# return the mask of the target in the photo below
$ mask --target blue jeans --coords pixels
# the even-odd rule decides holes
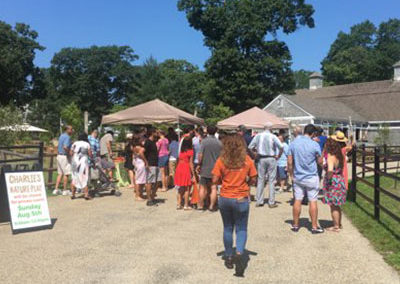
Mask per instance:
[[[224,227],[223,238],[225,250],[225,256],[229,257],[233,255],[233,232],[234,226],[236,231],[236,252],[242,254],[244,253],[245,246],[247,239],[247,231],[249,212],[249,201],[247,197],[238,201],[238,199],[232,198],[219,197],[219,201],[218,203],[223,222]]]

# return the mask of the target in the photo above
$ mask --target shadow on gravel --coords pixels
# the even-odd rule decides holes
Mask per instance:
[[[244,279],[244,273],[248,266],[248,264],[250,261],[250,256],[257,256],[258,254],[257,252],[249,251],[250,250],[245,250],[243,255],[241,259],[241,265],[237,265],[237,259],[235,262],[235,272],[233,275],[237,277],[243,277]],[[219,258],[220,256],[222,260],[225,261],[225,258],[224,251],[221,251],[216,254]],[[236,248],[234,248],[234,251],[236,251]],[[236,254],[236,252],[233,253]]]
[[[307,228],[307,230],[311,232],[312,228],[312,224],[308,218],[300,218],[299,223],[300,228]],[[329,220],[318,220],[319,223],[321,227],[325,229],[326,228],[333,226],[333,221]],[[285,220],[285,223],[292,225],[293,221],[292,219],[287,219],[289,220]]]

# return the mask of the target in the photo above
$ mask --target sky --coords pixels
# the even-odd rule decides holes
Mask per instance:
[[[54,54],[64,47],[89,47],[93,45],[130,45],[139,57],[138,64],[142,63],[146,58],[153,56],[160,62],[170,58],[187,60],[203,68],[205,61],[211,56],[208,48],[204,46],[202,34],[189,26],[184,13],[177,10],[177,0],[35,0],[0,0],[0,20],[12,25],[19,21],[28,24],[39,33],[38,42],[46,47],[45,51],[37,53],[35,64],[41,67],[48,67]],[[320,70],[320,63],[327,53],[331,44],[335,39],[339,31],[348,32],[351,26],[368,19],[376,25],[391,18],[400,18],[400,0],[306,0],[306,3],[312,4],[315,10],[314,16],[315,28],[302,27],[294,33],[289,35],[279,35],[278,39],[285,41],[288,45],[292,55],[292,70],[302,69],[314,71]]]

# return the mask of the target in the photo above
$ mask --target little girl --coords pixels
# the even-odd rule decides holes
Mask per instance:
[[[175,184],[178,188],[177,201],[177,210],[182,209],[182,198],[184,198],[184,210],[190,210],[193,208],[189,207],[189,198],[190,190],[192,183],[192,177],[194,177],[193,152],[192,139],[189,137],[183,139],[182,145],[181,147],[181,151],[179,155],[178,164],[176,168],[175,179]]]
[[[135,179],[136,183],[135,190],[135,199],[138,201],[144,201],[144,199],[142,195],[144,186],[146,183],[146,168],[148,164],[146,159],[144,155],[144,148],[140,142],[139,138],[134,138],[133,141],[132,145],[132,149],[133,155],[132,160],[135,172]]]

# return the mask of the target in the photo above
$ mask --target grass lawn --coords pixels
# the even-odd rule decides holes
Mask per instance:
[[[364,199],[359,195],[357,195],[356,203],[348,202],[344,205],[343,209],[345,214],[365,237],[368,238],[377,251],[382,254],[386,262],[393,266],[396,270],[400,271],[400,224],[381,210],[380,213],[380,222],[374,219],[374,206]],[[383,193],[380,193],[380,204],[398,216],[400,216],[400,202],[397,201],[390,198]],[[393,179],[382,177],[380,179],[381,187],[390,191],[400,197],[400,182],[396,189]],[[373,199],[374,193],[374,189],[358,181],[357,186],[358,190],[363,192],[364,194]],[[366,179],[373,183],[373,176]]]

